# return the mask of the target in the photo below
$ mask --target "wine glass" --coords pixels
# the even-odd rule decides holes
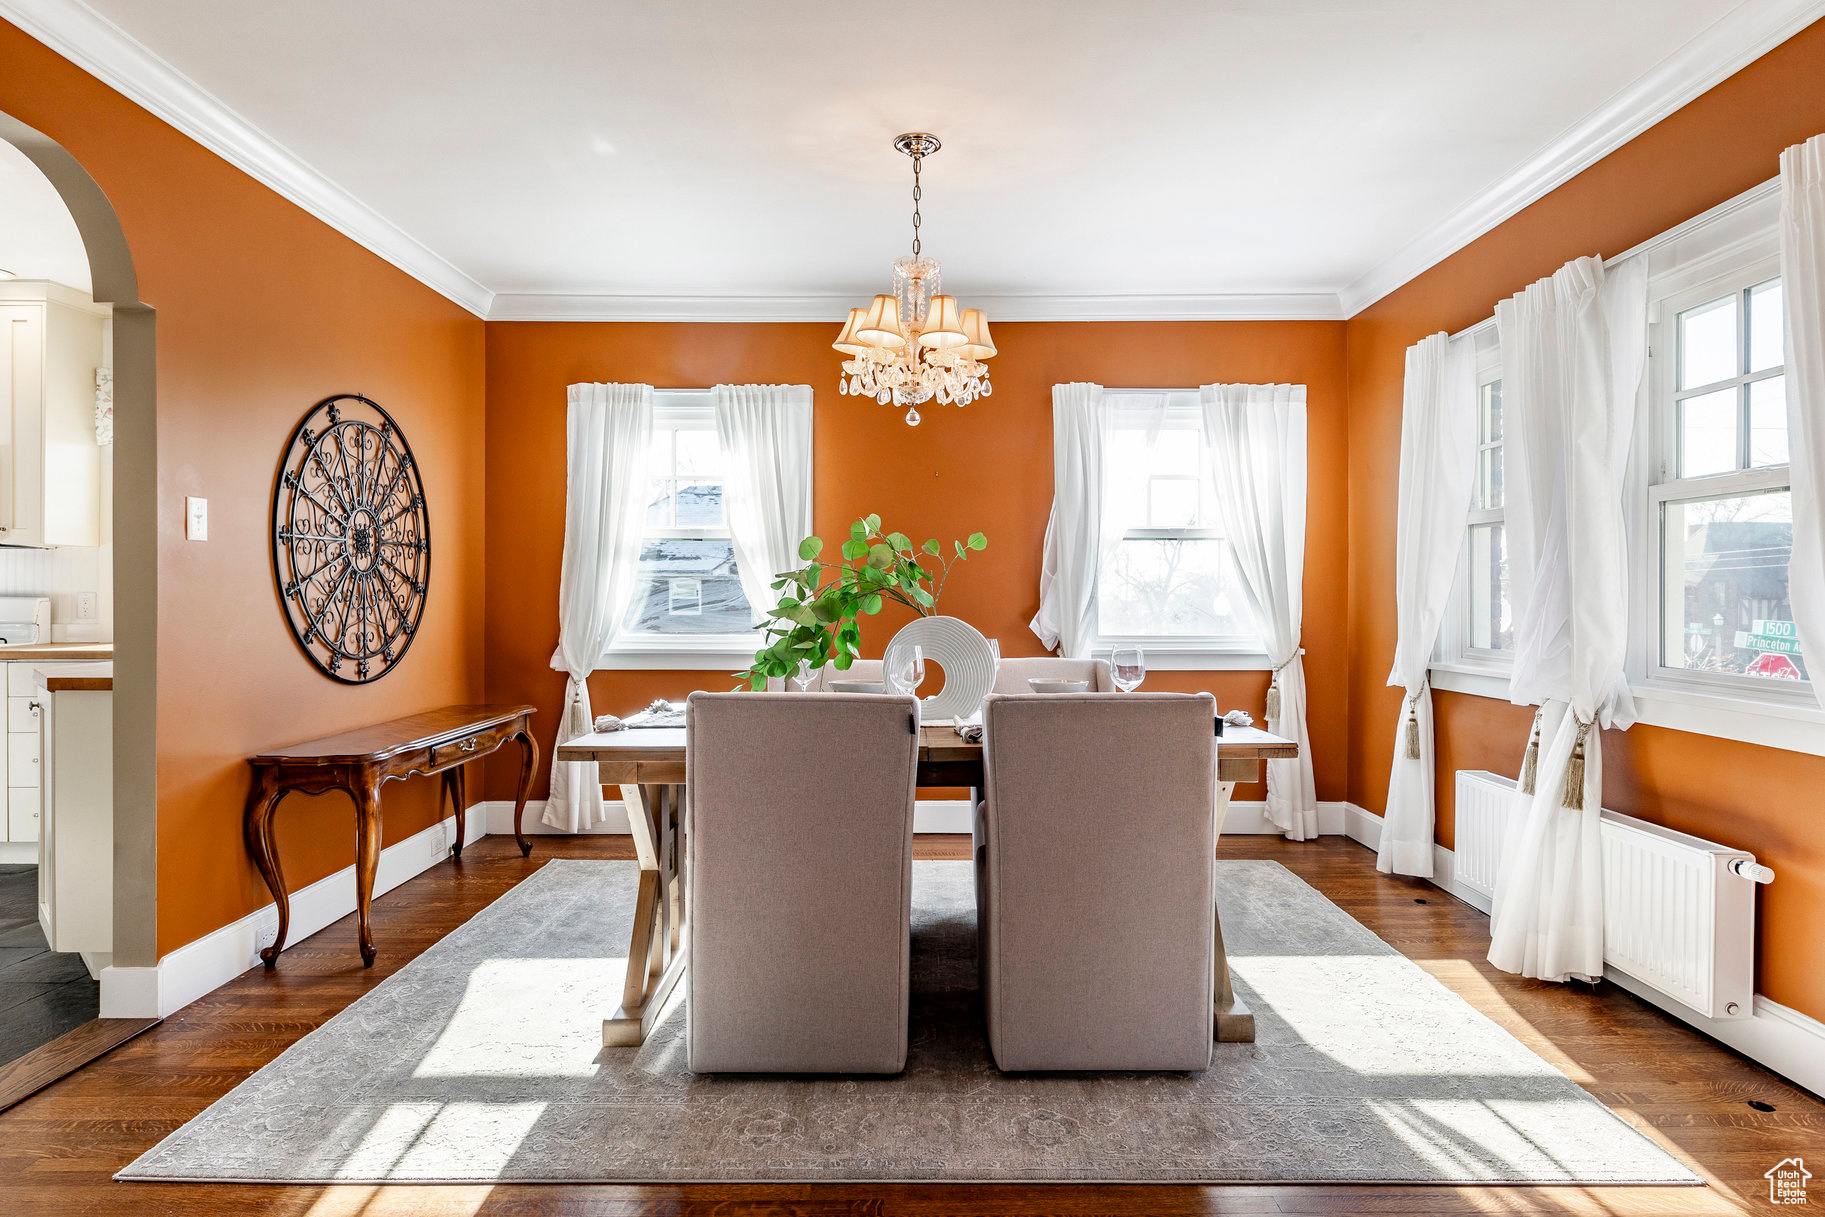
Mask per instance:
[[[925,663],[921,646],[915,644],[903,655],[899,669],[893,676],[894,684],[901,693],[914,694],[925,678]]]
[[[1114,683],[1123,693],[1132,691],[1143,683],[1146,673],[1144,653],[1139,646],[1115,647],[1111,659]]]
[[[796,672],[789,678],[790,683],[796,692],[802,693],[807,692],[812,681],[812,669],[808,659],[801,659],[798,664]]]

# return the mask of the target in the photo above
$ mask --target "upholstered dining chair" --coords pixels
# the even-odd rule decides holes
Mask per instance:
[[[975,812],[978,938],[988,1039],[997,1065],[1004,1070],[1203,1070],[1210,1063],[1213,1039],[1215,703],[1210,694],[1087,694],[990,696],[985,702],[985,797]]]
[[[1062,680],[1086,680],[1090,682],[1089,692],[1116,692],[1109,661],[1041,656],[1042,657],[1002,658],[998,664],[993,692],[999,694],[1031,694],[1029,679]]]
[[[687,1064],[693,1072],[895,1073],[904,1068],[908,1042],[910,894],[918,709],[912,697],[835,693],[813,698],[786,693],[692,693],[686,711],[687,867]]]

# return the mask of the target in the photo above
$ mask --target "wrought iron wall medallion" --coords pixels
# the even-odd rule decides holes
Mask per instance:
[[[348,684],[377,680],[401,660],[415,636],[424,611],[430,563],[430,536],[423,484],[411,450],[394,420],[378,404],[356,394],[327,398],[309,411],[290,438],[275,490],[273,524],[275,572],[289,627],[309,659],[328,676]]]

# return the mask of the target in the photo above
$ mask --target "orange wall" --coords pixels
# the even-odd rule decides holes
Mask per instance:
[[[156,611],[159,616],[158,782],[158,949],[165,953],[258,908],[270,898],[246,856],[241,827],[251,753],[441,704],[480,699],[482,542],[483,323],[265,188],[4,22],[0,22],[0,109],[59,141],[96,179],[119,213],[137,270],[141,299],[157,310],[160,589],[158,605],[120,604],[119,614]],[[286,630],[272,575],[268,520],[277,464],[291,430],[312,403],[337,392],[362,392],[390,409],[414,447],[426,482],[435,557],[426,615],[417,642],[395,672],[365,688],[336,684],[310,666]],[[353,862],[353,817],[347,799],[293,797],[277,817],[283,864],[294,889]],[[416,833],[434,818],[433,782],[389,783],[385,798],[388,842]],[[184,495],[206,496],[211,516],[208,542],[183,539]]]
[[[1349,399],[1350,658],[1349,799],[1375,811],[1383,808],[1401,694],[1385,686],[1395,635],[1393,580],[1402,373],[1405,348],[1429,332],[1459,330],[1491,314],[1495,303],[1579,254],[1615,255],[1777,174],[1780,150],[1825,130],[1825,22],[1813,26],[1348,323]],[[1817,930],[1825,921],[1825,834],[1817,822],[1818,792],[1825,783],[1825,759],[1649,727],[1604,733],[1605,806],[1747,849],[1777,870],[1780,879],[1761,891],[1758,992],[1815,1017],[1825,1018],[1825,965]],[[1464,767],[1516,775],[1532,715],[1527,710],[1484,698],[1441,693],[1437,699],[1439,842],[1453,844],[1452,773]]]
[[[932,406],[917,429],[903,424],[902,411],[838,394],[834,325],[733,325],[492,323],[487,327],[488,501],[487,661],[489,698],[535,703],[544,749],[553,739],[565,678],[551,669],[563,535],[566,384],[598,380],[652,383],[660,387],[704,387],[720,382],[810,384],[814,390],[814,524],[823,537],[843,535],[852,519],[874,511],[890,529],[949,540],[981,529],[990,545],[953,576],[940,607],[998,638],[1005,656],[1043,653],[1027,624],[1036,611],[1040,550],[1052,493],[1050,391],[1053,384],[1084,379],[1120,387],[1186,387],[1214,381],[1303,383],[1309,386],[1310,494],[1305,612],[1308,672],[1341,671],[1345,660],[1345,449],[1343,325],[1332,322],[997,324],[992,396],[964,409]],[[1313,678],[1309,719],[1320,799],[1341,799],[1345,788],[1346,695],[1342,682]],[[650,699],[731,684],[718,672],[601,672],[591,680],[591,700],[599,713],[632,710]],[[1265,672],[1159,672],[1148,676],[1153,689],[1211,689],[1222,704],[1262,712]],[[864,651],[876,656],[907,615],[888,612],[864,625]],[[511,797],[511,765],[492,769],[491,798]],[[1239,789],[1238,798],[1262,798],[1259,785]]]

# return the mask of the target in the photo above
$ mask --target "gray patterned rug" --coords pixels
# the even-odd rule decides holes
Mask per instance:
[[[634,879],[633,862],[553,861],[124,1169],[119,1178],[301,1182],[652,1181],[900,1181],[1698,1183],[1688,1170],[1285,868],[1270,861],[1221,862],[1218,889],[1239,988],[1259,1019],[1256,1045],[1219,1044],[1205,1074],[1002,1075],[993,1066],[983,1034],[975,980],[973,886],[968,862],[916,862],[910,1059],[904,1074],[889,1078],[694,1077],[685,1067],[683,986],[655,1036],[639,1049],[602,1049],[599,1022],[620,994]]]

